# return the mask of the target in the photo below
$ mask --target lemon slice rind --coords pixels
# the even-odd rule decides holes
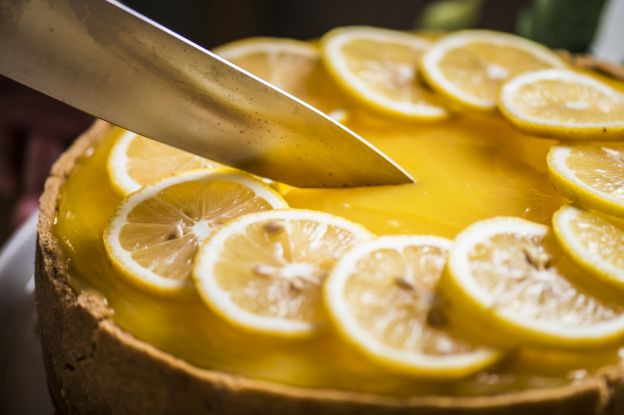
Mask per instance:
[[[445,287],[454,298],[485,321],[489,321],[513,339],[510,343],[527,341],[539,345],[560,348],[580,349],[608,344],[624,336],[624,315],[609,321],[596,323],[590,326],[578,327],[565,327],[551,322],[535,321],[497,308],[497,301],[472,278],[468,256],[469,250],[480,241],[485,241],[496,234],[513,234],[530,237],[543,237],[550,231],[547,226],[514,217],[498,217],[478,222],[466,228],[456,237],[447,265]]]
[[[619,288],[624,289],[624,269],[616,266],[612,263],[605,260],[582,244],[577,237],[571,227],[571,222],[574,218],[584,213],[598,216],[594,213],[584,211],[573,205],[566,205],[559,209],[553,216],[552,220],[554,233],[565,252],[572,258],[574,262],[580,266],[592,275],[602,279],[605,282]],[[622,251],[624,256],[624,245]]]
[[[118,140],[111,150],[109,155],[108,170],[109,175],[113,184],[118,190],[124,194],[129,194],[141,188],[141,185],[134,180],[123,166],[127,165],[128,160],[127,151],[132,140],[137,136],[134,132],[126,131]],[[114,168],[110,165],[112,160],[116,160]]]
[[[342,337],[371,359],[383,366],[406,374],[445,378],[463,377],[489,366],[498,360],[503,355],[499,351],[484,347],[471,352],[458,355],[434,356],[418,352],[397,349],[384,344],[368,334],[359,324],[352,314],[346,301],[343,296],[345,285],[359,259],[375,250],[387,248],[401,249],[410,246],[434,246],[449,250],[453,243],[447,239],[434,236],[418,235],[399,235],[395,236],[383,236],[356,244],[342,256],[333,269],[324,287],[324,300],[337,329]]]
[[[305,42],[289,39],[265,37],[253,37],[231,42],[216,48],[212,51],[227,60],[234,60],[252,53],[267,52],[281,53],[286,52],[296,55],[306,56],[312,58],[317,58],[319,53],[317,48],[313,45]]]
[[[624,95],[607,85],[594,78],[567,69],[557,68],[551,68],[532,72],[522,73],[505,83],[501,89],[498,106],[504,116],[515,126],[522,131],[533,134],[558,138],[563,140],[586,139],[600,140],[619,139],[624,138],[624,120],[593,122],[581,122],[570,120],[566,122],[552,118],[538,117],[525,114],[514,103],[514,98],[522,87],[540,81],[554,81],[584,85],[624,103]]]
[[[160,192],[171,186],[205,178],[213,178],[223,180],[231,180],[253,189],[255,193],[277,208],[284,208],[288,207],[283,198],[275,191],[265,184],[251,177],[228,168],[215,168],[190,171],[166,178],[152,185],[146,186],[137,191],[130,194],[121,202],[104,232],[104,245],[109,257],[116,269],[120,271],[127,279],[136,285],[157,294],[174,295],[180,294],[187,295],[195,291],[192,279],[180,280],[167,278],[138,264],[131,256],[129,252],[122,247],[117,237],[120,233],[121,229],[127,222],[128,214],[139,204],[155,196]],[[204,238],[208,235],[200,235]]]
[[[620,217],[624,217],[624,202],[613,195],[598,189],[579,179],[572,169],[567,166],[566,160],[572,151],[574,147],[562,145],[552,146],[547,157],[548,171],[549,177],[554,187],[566,197],[582,206],[595,209],[601,212]]]
[[[301,209],[280,209],[243,215],[220,229],[198,250],[192,274],[197,290],[204,301],[214,312],[235,326],[244,330],[253,332],[281,337],[294,338],[309,337],[316,334],[323,325],[302,321],[290,320],[276,317],[260,316],[241,308],[230,299],[230,295],[221,287],[211,271],[220,258],[221,248],[230,237],[239,233],[249,226],[266,220],[302,220],[317,221],[321,217],[324,224],[329,224],[343,228],[354,234],[357,238],[364,239],[372,238],[372,233],[360,225],[340,217],[321,212]]]
[[[356,99],[368,106],[392,116],[398,116],[415,119],[430,120],[440,120],[448,117],[448,110],[440,106],[423,104],[403,103],[390,99],[384,95],[371,90],[368,85],[352,73],[341,51],[342,47],[355,38],[384,42],[396,42],[422,53],[429,45],[429,41],[415,34],[404,33],[386,29],[362,26],[354,26],[335,29],[327,33],[321,40],[321,52],[329,72],[332,73],[337,82]]]
[[[565,66],[563,61],[547,48],[535,42],[510,34],[485,30],[467,30],[453,33],[436,42],[427,50],[422,59],[421,64],[423,75],[430,85],[440,93],[450,99],[473,109],[483,111],[490,111],[496,108],[496,102],[480,98],[466,92],[449,80],[437,67],[439,62],[447,52],[473,42],[481,42],[504,46],[512,46],[532,54],[552,66],[559,67]]]

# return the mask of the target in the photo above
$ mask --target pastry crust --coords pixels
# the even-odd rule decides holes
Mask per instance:
[[[396,397],[325,389],[309,389],[273,383],[195,367],[136,338],[116,325],[105,299],[97,293],[89,291],[78,293],[71,288],[68,278],[68,260],[52,231],[60,189],[78,161],[88,149],[99,141],[110,125],[99,120],[61,156],[53,167],[40,202],[35,278],[38,321],[50,392],[59,411],[66,414],[244,414],[264,413],[279,414],[455,414],[598,414],[603,415],[624,413],[624,366],[606,367],[593,376],[571,385],[553,388],[539,389],[489,396],[466,397],[434,396]]]

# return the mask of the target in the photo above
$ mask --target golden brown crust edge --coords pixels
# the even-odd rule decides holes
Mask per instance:
[[[612,78],[620,81],[624,81],[624,66],[619,65],[609,61],[599,59],[591,55],[576,54],[572,54],[564,50],[557,51],[557,53],[564,61],[573,66],[593,71],[609,78]]]
[[[39,326],[50,392],[56,406],[65,414],[103,414],[107,413],[140,414],[243,414],[264,413],[287,414],[514,414],[594,414],[607,415],[624,413],[624,370],[620,367],[608,368],[576,385],[490,396],[472,397],[445,397],[441,396],[398,398],[339,391],[305,389],[245,378],[234,375],[197,368],[134,337],[117,326],[112,318],[112,311],[101,296],[93,292],[76,293],[69,285],[67,259],[52,231],[60,188],[86,150],[97,142],[109,127],[106,122],[98,121],[87,131],[55,163],[41,198],[36,261],[36,295]]]

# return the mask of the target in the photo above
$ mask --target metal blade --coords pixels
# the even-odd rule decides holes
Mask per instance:
[[[0,73],[93,115],[135,132],[225,164],[292,185],[304,187],[338,187],[408,183],[413,180],[397,165],[360,137],[312,107],[114,1],[90,0],[0,0]]]

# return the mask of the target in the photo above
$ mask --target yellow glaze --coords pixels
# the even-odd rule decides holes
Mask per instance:
[[[113,129],[102,142],[86,154],[62,189],[55,231],[71,260],[71,280],[75,290],[96,289],[107,298],[118,324],[138,338],[198,366],[252,377],[308,387],[335,388],[389,394],[486,394],[519,389],[559,385],[583,376],[582,370],[617,362],[617,350],[612,350],[580,355],[549,351],[519,350],[496,368],[459,381],[437,381],[405,377],[384,372],[341,341],[329,329],[317,338],[305,340],[270,339],[239,331],[215,315],[196,297],[184,302],[162,298],[134,289],[115,273],[103,250],[102,232],[120,198],[109,184],[105,165],[112,143],[122,130]],[[553,142],[523,135],[515,131],[500,116],[458,116],[438,124],[403,124],[358,113],[351,113],[348,125],[380,148],[404,167],[418,180],[412,185],[330,190],[321,189],[307,190],[277,186],[291,206],[326,211],[358,222],[378,234],[423,233],[452,238],[458,231],[477,220],[499,215],[517,216],[548,224],[551,216],[565,201],[552,190],[546,175],[546,154]]]

